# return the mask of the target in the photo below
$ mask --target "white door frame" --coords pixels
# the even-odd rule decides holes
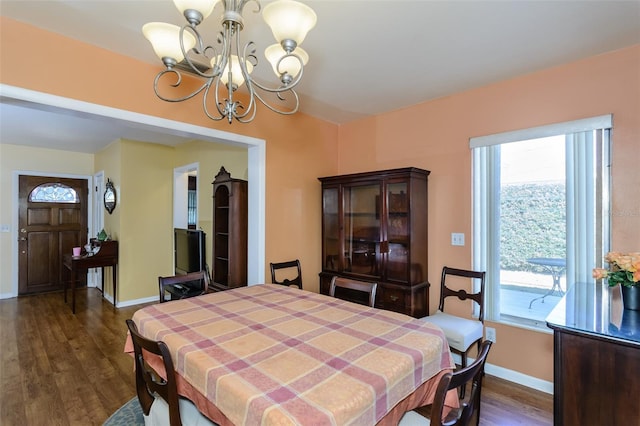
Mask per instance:
[[[56,110],[63,113],[79,114],[88,117],[96,117],[102,120],[108,119],[127,122],[129,125],[181,136],[187,138],[246,147],[248,151],[248,269],[247,279],[249,285],[265,283],[265,218],[263,213],[265,209],[266,178],[266,144],[265,140],[157,117],[53,95],[4,84],[0,84],[0,102],[6,99],[23,102],[23,105]],[[14,203],[12,246],[12,275],[14,295],[8,297],[17,297],[18,285],[18,247],[17,240],[18,204],[17,195],[13,197]],[[87,207],[92,210],[93,202]]]
[[[99,232],[104,228],[104,211],[103,196],[105,189],[105,180],[104,178],[105,172],[102,170],[94,174],[94,183],[91,191],[94,195],[93,212],[92,219],[89,223],[89,238],[96,237]],[[102,277],[102,268],[93,268],[88,270],[87,279],[87,287],[98,287],[98,283],[101,283]]]
[[[188,176],[194,173],[200,179],[198,162],[179,167],[174,168],[173,195],[173,224],[174,228],[188,228],[188,211],[187,207],[188,191]],[[200,199],[199,198],[200,185],[198,181],[196,188],[196,200]],[[196,208],[196,223],[198,223],[198,211]]]

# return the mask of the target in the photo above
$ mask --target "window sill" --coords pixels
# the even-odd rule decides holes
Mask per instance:
[[[501,315],[501,319],[497,321],[493,321],[488,319],[485,321],[489,321],[517,328],[525,329],[531,331],[540,332],[546,334],[553,334],[553,331],[547,326],[546,321],[542,321],[523,318],[506,315]]]

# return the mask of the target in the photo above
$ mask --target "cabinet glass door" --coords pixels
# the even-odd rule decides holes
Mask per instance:
[[[386,267],[387,279],[401,281],[407,281],[409,276],[408,272],[410,245],[410,234],[409,211],[406,182],[401,182],[397,183],[391,183],[386,186],[387,211],[388,215],[387,220],[387,232],[388,250]]]
[[[340,240],[339,207],[339,191],[338,187],[324,188],[323,191],[323,254],[324,270],[341,271],[340,262]]]
[[[343,188],[344,208],[344,232],[345,238],[344,245],[345,257],[344,271],[362,275],[379,276],[379,271],[378,259],[380,251],[381,231],[381,207],[380,203],[381,187],[378,183],[369,185],[347,186]]]

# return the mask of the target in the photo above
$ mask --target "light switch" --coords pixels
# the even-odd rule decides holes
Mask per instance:
[[[451,236],[451,244],[454,246],[463,246],[465,245],[464,238],[464,233],[452,233]]]

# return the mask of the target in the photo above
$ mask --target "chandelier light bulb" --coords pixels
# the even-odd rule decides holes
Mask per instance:
[[[278,0],[265,6],[263,12],[263,18],[270,27],[275,38],[280,43],[284,40],[293,40],[299,45],[303,42],[308,32],[315,26],[317,19],[315,12],[309,7],[304,4],[291,0]]]
[[[280,77],[282,74],[287,73],[294,78],[298,75],[302,67],[300,61],[296,58],[292,56],[287,56],[279,63],[280,59],[286,55],[286,52],[280,44],[273,44],[265,49],[265,56],[271,64],[276,75]],[[309,56],[306,51],[301,48],[297,48],[295,51],[295,55],[299,56],[302,61],[302,65],[306,65],[309,59]]]
[[[157,56],[164,62],[166,57],[173,60],[177,63],[182,61],[184,58],[180,43],[180,32],[181,28],[175,25],[159,22],[152,22],[144,25],[142,29],[144,35],[151,44]],[[194,36],[187,32],[183,32],[183,39],[185,51],[189,50],[195,46],[196,40]]]
[[[239,88],[245,81],[239,61],[238,56],[234,55],[230,55],[229,60],[231,64],[232,85],[236,88]],[[225,67],[223,71],[220,75],[221,82],[227,85],[228,81],[229,71],[229,61]],[[220,55],[217,55],[216,60],[212,60],[211,64],[213,68],[216,64],[221,64],[222,59]],[[247,70],[249,74],[253,71],[253,65],[249,61],[245,61],[245,65]]]

